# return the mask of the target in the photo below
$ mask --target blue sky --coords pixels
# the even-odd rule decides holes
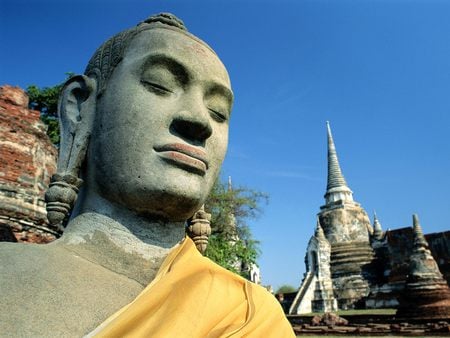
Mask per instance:
[[[449,230],[450,158],[450,2],[445,0],[327,1],[320,0],[264,1],[114,1],[0,0],[0,82],[25,87],[30,84],[50,86],[62,81],[66,72],[81,73],[94,50],[107,38],[157,12],[170,11],[183,19],[189,30],[207,42],[214,48],[229,70],[236,98],[231,122],[229,151],[223,169],[224,177],[231,175],[235,185],[245,185],[268,193],[271,199],[260,219],[250,223],[255,237],[260,240],[263,253],[260,262],[264,284],[271,284],[275,288],[285,283],[298,286],[304,271],[304,256],[307,243],[314,230],[316,214],[324,203],[323,195],[326,187],[326,120],[330,121],[343,173],[354,195],[371,216],[375,209],[383,227],[392,229],[412,225],[412,213],[418,213],[425,233]]]

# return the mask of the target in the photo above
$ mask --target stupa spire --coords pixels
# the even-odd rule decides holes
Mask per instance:
[[[443,277],[435,260],[430,251],[419,222],[418,216],[414,213],[413,218],[413,229],[414,247],[409,258],[409,269],[405,286],[405,290],[399,299],[399,306],[396,315],[397,318],[420,318],[447,319],[450,315],[450,290],[448,285]]]
[[[322,226],[320,224],[319,217],[317,217],[317,220],[315,233],[315,237],[320,240],[326,240],[326,238],[323,231]]]
[[[425,247],[423,248],[428,248],[428,244],[425,238],[421,227],[419,221],[418,216],[417,214],[413,214],[413,227],[414,241],[414,245],[416,248]]]
[[[381,239],[381,238],[383,234],[382,228],[380,223],[378,219],[375,211],[374,210],[373,225],[373,237],[376,239]]]
[[[344,186],[348,186],[343,176],[339,163],[334,142],[331,131],[330,125],[328,121],[326,122],[327,126],[328,150],[328,174],[327,187],[327,191],[333,188],[341,187]]]
[[[332,135],[330,125],[328,121],[326,123],[327,127],[328,149],[328,169],[327,186],[327,190],[325,195],[326,203],[334,202],[339,200],[348,201],[353,201],[352,192],[349,188],[342,173],[339,163],[337,155],[336,149]]]

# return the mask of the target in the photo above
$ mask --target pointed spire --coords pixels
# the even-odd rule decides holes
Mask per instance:
[[[396,315],[397,318],[417,319],[430,318],[449,318],[450,314],[450,308],[448,305],[450,302],[450,290],[447,283],[443,277],[436,261],[427,247],[427,243],[420,226],[418,217],[415,213],[413,216],[413,226],[414,246],[412,251],[409,255],[409,265],[405,287],[405,292],[399,299],[400,303]]]
[[[228,178],[228,191],[232,191],[232,179],[230,175]]]
[[[315,234],[315,237],[320,240],[326,240],[326,238],[323,231],[321,224],[320,226],[320,221],[318,216],[317,219]]]
[[[417,248],[421,247],[428,248],[428,244],[425,238],[421,227],[419,221],[418,216],[417,214],[413,214],[413,230],[414,242],[414,246]]]
[[[327,204],[338,200],[353,201],[352,193],[347,184],[341,170],[339,163],[335,146],[333,139],[329,122],[326,122],[327,127],[328,147],[328,167],[327,190],[325,196]]]
[[[380,223],[378,219],[375,211],[374,210],[373,227],[373,237],[376,239],[381,239],[381,238],[383,234],[382,228]]]
[[[347,184],[342,174],[340,166],[338,160],[335,145],[333,140],[329,122],[327,120],[326,125],[327,123],[328,149],[328,173],[327,190],[338,187],[347,186]]]

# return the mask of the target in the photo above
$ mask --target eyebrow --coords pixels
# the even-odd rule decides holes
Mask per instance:
[[[165,66],[177,79],[182,85],[186,85],[191,77],[186,67],[181,63],[175,59],[162,54],[154,54],[147,57],[144,62],[141,71],[141,73],[152,66],[159,65]]]
[[[144,62],[141,71],[141,73],[150,67],[156,65],[161,65],[166,67],[177,79],[182,85],[186,85],[193,76],[188,69],[183,63],[176,59],[171,57],[164,54],[152,54],[147,57]],[[213,80],[208,82],[208,86],[210,87],[209,92],[216,92],[221,94],[225,96],[231,105],[232,105],[234,98],[233,92],[227,86]]]
[[[210,93],[218,93],[222,95],[227,99],[230,106],[230,109],[233,103],[234,97],[233,93],[228,87],[223,85],[216,82],[212,82],[210,85],[210,89],[207,91]]]

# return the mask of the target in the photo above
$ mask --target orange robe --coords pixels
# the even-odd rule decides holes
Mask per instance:
[[[244,279],[221,267],[199,253],[191,239],[187,237],[169,253],[155,278],[134,301],[117,312],[95,330],[87,337],[160,337],[164,338],[171,337],[261,337],[268,338],[295,337],[292,329],[275,297],[259,286]]]

